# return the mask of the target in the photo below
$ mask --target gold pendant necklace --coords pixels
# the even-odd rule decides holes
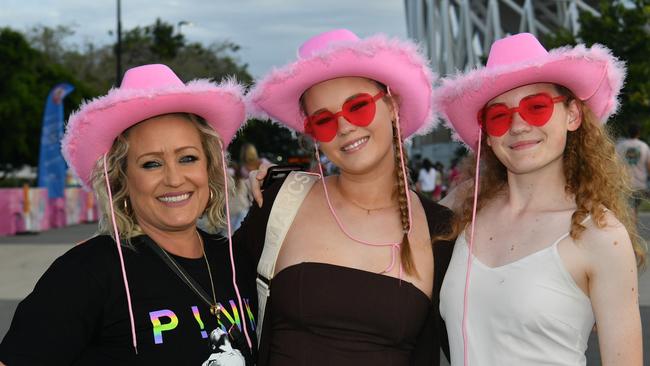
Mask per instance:
[[[359,204],[353,200],[345,196],[340,188],[339,183],[339,179],[340,178],[336,177],[336,186],[337,190],[341,196],[346,201],[351,203],[355,206],[367,212],[367,215],[370,215],[371,211],[378,211],[390,208],[393,208],[398,206],[397,204],[393,204],[386,206],[375,208],[368,208],[363,206]]]
[[[197,235],[201,244],[202,251],[203,257],[206,263],[210,281],[212,293],[212,301],[204,296],[201,291],[198,290],[187,277],[185,273],[164,249],[160,251],[168,258],[170,263],[177,269],[179,274],[184,278],[184,282],[205,302],[209,305],[210,309],[210,313],[216,317],[219,323],[222,310],[221,304],[217,303],[216,298],[216,293],[209,263],[205,250],[205,246],[202,238],[197,230]]]
[[[214,286],[213,278],[211,273],[211,269],[206,255],[204,242],[197,230],[197,235],[199,238],[201,244],[203,255],[204,260],[205,260],[210,280],[211,287],[213,299],[213,303],[210,304],[210,313],[215,316],[216,316],[218,321],[220,320],[221,310],[222,310],[221,305],[217,303],[216,298],[216,294]]]

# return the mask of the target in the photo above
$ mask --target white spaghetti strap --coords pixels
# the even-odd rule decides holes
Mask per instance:
[[[570,232],[567,232],[562,235],[556,240],[554,242],[551,246],[555,246],[559,244],[559,242],[560,242],[566,238],[570,235]]]
[[[559,244],[559,242],[566,238],[570,235],[570,231],[568,232],[567,232],[558,238],[551,246],[555,246]],[[582,226],[583,225],[591,219],[591,215],[587,215],[581,222]]]
[[[107,155],[106,152],[103,156],[103,161],[104,175],[106,183],[107,191],[109,198],[109,205],[111,214],[112,224],[120,262],[123,282],[125,286],[130,323],[133,347],[137,355],[137,340],[135,332],[135,328],[133,310],[128,280],[126,273],[124,259],[123,260],[122,247],[120,237],[116,222],[113,205],[112,193],[108,176],[107,165]]]
[[[272,206],[266,230],[265,241],[261,257],[258,264],[257,271],[258,275],[257,279],[258,307],[257,337],[259,345],[261,338],[265,311],[267,300],[270,295],[270,283],[274,275],[277,258],[287,233],[303,201],[313,185],[321,176],[317,174],[293,171],[287,176]]]

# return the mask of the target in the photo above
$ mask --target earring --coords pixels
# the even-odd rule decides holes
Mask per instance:
[[[213,190],[209,187],[209,199],[206,205],[206,209],[211,205],[214,199],[214,195],[215,195]]]
[[[212,189],[210,187],[209,189],[209,199],[204,210],[202,215],[204,215],[208,212],[208,208],[209,208],[214,199],[214,193]]]
[[[127,213],[128,213],[129,208],[128,203],[128,198],[125,198],[123,202],[124,212]]]

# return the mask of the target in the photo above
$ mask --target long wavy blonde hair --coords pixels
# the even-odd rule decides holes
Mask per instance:
[[[565,191],[574,196],[577,207],[571,218],[570,236],[574,239],[579,239],[586,227],[580,223],[590,214],[598,228],[603,228],[606,224],[605,213],[608,208],[626,228],[632,242],[638,266],[643,267],[645,263],[646,246],[639,234],[627,199],[632,192],[626,171],[615,150],[615,145],[608,128],[601,125],[594,113],[567,88],[555,84],[558,93],[567,97],[564,103],[566,107],[573,101],[577,102],[583,121],[577,130],[568,132],[566,145],[563,156],[563,168],[566,181]],[[481,167],[477,211],[507,186],[507,169],[497,158],[486,142],[487,137],[483,134],[481,146]],[[472,215],[474,183],[459,191],[458,201],[460,209],[453,226],[453,236],[458,236],[471,221]],[[471,178],[476,167],[476,154],[470,154],[465,161],[465,175]]]
[[[130,239],[143,233],[129,204],[129,195],[126,183],[127,179],[127,156],[129,148],[128,138],[131,127],[118,136],[106,156],[108,178],[112,194],[116,225],[122,242],[126,247],[131,247]],[[225,212],[225,186],[222,166],[220,137],[201,117],[187,113],[173,113],[169,115],[189,120],[194,125],[199,133],[203,149],[207,160],[208,182],[210,197],[203,214],[210,227],[215,229],[223,227],[226,221]],[[112,224],[110,206],[105,177],[103,157],[100,157],[95,165],[91,174],[91,180],[100,210],[99,233],[111,235],[115,239]]]

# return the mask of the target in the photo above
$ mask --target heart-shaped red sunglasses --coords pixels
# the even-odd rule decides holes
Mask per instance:
[[[510,108],[505,103],[498,103],[487,106],[480,110],[478,116],[478,122],[485,130],[490,135],[496,137],[502,136],[510,129],[514,112],[519,113],[523,120],[531,125],[539,127],[545,125],[550,119],[554,110],[554,104],[566,100],[566,96],[558,96],[554,97],[546,93],[539,93],[526,96],[521,99],[518,106]]]
[[[374,119],[376,111],[376,101],[383,97],[387,93],[380,91],[373,96],[367,93],[358,94],[349,99],[342,105],[341,110],[335,113],[326,110],[315,113],[305,118],[304,123],[305,132],[321,142],[328,142],[334,139],[338,131],[338,119],[342,116],[349,122],[357,126],[364,127],[369,125]]]

